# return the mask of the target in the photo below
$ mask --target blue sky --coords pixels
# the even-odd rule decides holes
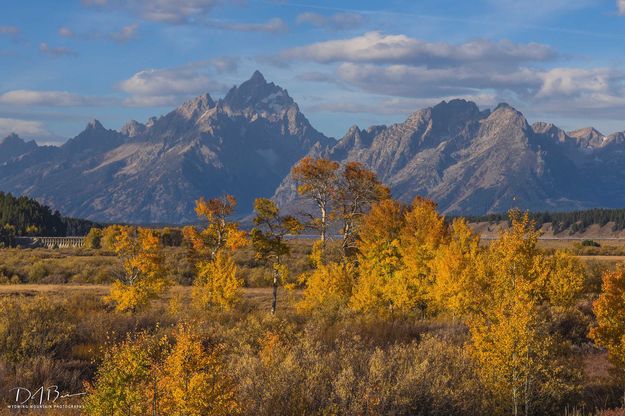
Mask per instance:
[[[43,143],[58,143],[79,133],[90,119],[97,118],[107,127],[118,129],[129,119],[144,121],[151,116],[164,114],[187,99],[208,91],[215,99],[259,69],[267,79],[287,88],[314,126],[327,135],[339,137],[354,123],[362,127],[401,121],[414,110],[456,97],[470,98],[486,109],[502,101],[510,102],[532,121],[550,121],[568,130],[593,125],[605,133],[625,130],[625,0],[548,0],[398,1],[124,0],[26,0],[0,5],[0,137],[13,131]]]

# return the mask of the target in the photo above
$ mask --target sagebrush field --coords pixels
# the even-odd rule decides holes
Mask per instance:
[[[220,348],[220,375],[229,381],[237,413],[245,414],[412,414],[418,410],[426,414],[489,414],[497,403],[486,401],[478,366],[467,347],[472,335],[460,319],[443,314],[422,317],[404,313],[362,314],[332,303],[305,310],[300,307],[306,284],[292,277],[293,288],[279,290],[277,314],[271,315],[271,270],[255,260],[251,249],[242,249],[236,256],[244,286],[240,299],[230,310],[198,309],[192,306],[192,286],[182,266],[187,255],[185,247],[164,248],[170,278],[174,283],[169,292],[134,314],[119,313],[102,300],[107,296],[120,260],[111,251],[87,249],[6,249],[0,250],[0,271],[2,275],[0,319],[0,386],[46,386],[57,384],[62,392],[84,392],[86,383],[93,383],[114,345],[126,342],[150,343],[165,337],[174,339],[178,324],[192,325],[194,336]],[[619,406],[622,389],[611,375],[605,351],[593,346],[586,333],[594,323],[591,302],[597,297],[603,272],[613,269],[620,258],[611,256],[587,256],[583,258],[585,268],[585,289],[573,306],[554,317],[551,329],[566,338],[569,367],[578,371],[570,390],[546,412],[554,414],[593,414],[599,409]],[[289,241],[291,248],[290,267],[300,273],[311,270],[311,240]],[[127,387],[138,395],[133,400],[149,405],[150,392],[137,379]],[[576,254],[586,253],[574,242],[558,242],[558,248]],[[546,254],[552,252],[554,242],[538,242]],[[13,397],[4,393],[3,404],[11,404]],[[80,413],[86,410],[63,410],[57,414]],[[625,248],[612,241],[613,250]],[[69,402],[82,403],[82,397]]]
[[[355,163],[341,167],[333,161],[305,159],[293,170],[300,183],[298,191],[319,209],[307,222],[281,212],[272,200],[260,198],[255,201],[254,228],[245,232],[231,217],[237,204],[233,196],[197,201],[195,208],[202,225],[163,229],[118,225],[90,229],[82,249],[0,249],[0,383],[6,412],[81,413],[91,415],[521,415],[606,415],[622,413],[625,375],[625,246],[617,241],[543,241],[528,213],[511,210],[508,224],[495,239],[481,240],[464,218],[446,220],[432,201],[418,197],[409,205],[397,202],[371,172]],[[317,237],[292,238],[308,230]]]

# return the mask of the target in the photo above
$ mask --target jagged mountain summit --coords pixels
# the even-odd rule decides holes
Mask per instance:
[[[3,139],[0,139],[0,164],[8,161],[16,157],[29,152],[37,148],[37,144],[33,141],[26,142],[17,135],[13,133]]]
[[[413,113],[405,122],[389,126],[374,126],[364,130],[354,126],[335,144],[314,146],[308,154],[314,157],[325,157],[340,161],[359,161],[374,170],[382,180],[390,186],[395,197],[408,202],[418,195],[426,196],[435,200],[443,212],[452,214],[473,215],[506,211],[511,208],[563,211],[594,207],[621,207],[625,205],[625,145],[623,132],[605,136],[591,128],[568,133],[549,123],[536,123],[530,126],[522,114],[507,104],[501,104],[492,111],[480,111],[476,104],[462,100],[453,100]],[[287,175],[273,196],[282,207],[296,207],[299,203],[292,178]]]
[[[11,152],[0,152],[0,190],[32,196],[67,215],[104,221],[119,221],[139,223],[181,223],[195,220],[194,202],[199,196],[214,197],[227,192],[237,196],[242,214],[251,211],[253,199],[259,196],[270,196],[294,163],[303,156],[316,144],[326,146],[333,141],[313,128],[286,90],[266,81],[260,72],[255,72],[251,79],[230,90],[224,99],[216,101],[206,94],[188,101],[166,115],[148,120],[145,124],[130,120],[120,131],[108,130],[96,120],[91,121],[83,132],[60,147],[13,145],[16,139],[11,136],[5,140],[11,145]]]
[[[395,197],[407,202],[420,195],[434,199],[445,213],[473,215],[505,211],[513,207],[535,210],[574,210],[595,207],[625,207],[625,133],[603,134],[592,128],[567,132],[550,123],[529,124],[522,114],[507,104],[501,104],[492,110],[482,110],[474,103],[462,100],[451,100],[413,113],[404,122],[388,126],[374,126],[364,129],[354,126],[338,141],[327,137],[313,128],[286,90],[267,80],[257,70],[250,79],[233,88],[221,99],[215,100],[208,94],[200,95],[161,117],[152,117],[144,123],[131,120],[118,131],[108,129],[96,120],[90,121],[84,131],[61,146],[41,146],[12,135],[0,141],[0,190],[33,197],[67,215],[100,221],[144,223],[181,223],[195,221],[194,202],[199,196],[214,197],[228,192],[238,198],[240,214],[251,213],[254,197],[272,196],[283,207],[295,212],[301,204],[289,173],[292,166],[305,155],[331,158],[338,161],[361,161],[390,186]]]

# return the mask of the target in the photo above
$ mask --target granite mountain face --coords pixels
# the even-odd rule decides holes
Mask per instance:
[[[374,126],[364,130],[354,126],[337,143],[328,146],[316,145],[309,151],[309,156],[330,158],[339,161],[359,161],[373,169],[391,188],[394,196],[408,203],[417,195],[423,195],[435,200],[443,212],[450,214],[477,215],[506,211],[511,208],[538,210],[563,211],[594,207],[625,207],[625,136],[622,132],[606,136],[590,128],[567,133],[549,123],[536,123],[530,126],[522,114],[506,104],[501,104],[492,111],[480,111],[474,103],[461,100],[453,100],[413,113],[405,122],[389,126]],[[298,206],[298,199],[292,177],[286,176],[273,197],[284,207]]]
[[[102,221],[144,223],[179,223],[195,221],[194,202],[200,196],[212,197],[230,193],[238,198],[240,215],[251,212],[254,197],[273,196],[281,206],[294,211],[301,205],[289,172],[292,166],[305,155],[331,158],[338,161],[360,161],[373,170],[391,187],[395,197],[408,202],[418,194],[433,198],[444,212],[458,214],[479,214],[504,211],[512,207],[536,210],[569,210],[593,207],[625,207],[625,133],[605,136],[590,127],[568,133],[549,123],[528,124],[522,114],[506,104],[482,112],[473,102],[454,100],[415,112],[404,122],[389,126],[353,127],[338,141],[325,136],[313,128],[286,90],[268,81],[257,71],[249,80],[230,90],[223,99],[215,101],[207,94],[192,99],[164,116],[151,118],[145,123],[130,121],[119,131],[105,129],[96,119],[89,123],[84,131],[61,146],[38,146],[12,135],[0,141],[0,190],[34,197],[67,215]]]
[[[201,196],[214,197],[227,192],[236,195],[242,212],[250,212],[254,197],[270,196],[295,162],[307,153],[315,143],[326,146],[332,141],[313,128],[284,89],[266,81],[257,71],[251,79],[230,90],[223,100],[215,101],[207,94],[193,99],[166,115],[148,120],[146,125],[132,120],[119,131],[105,129],[98,121],[91,121],[83,132],[60,147],[36,147],[12,146],[9,160],[0,161],[0,189],[17,194],[27,194],[71,216],[108,221],[144,223],[181,223],[195,220],[194,201]]]
[[[0,139],[0,164],[7,162],[13,158],[29,152],[33,150],[38,147],[34,141],[26,142],[19,137],[15,134],[11,134],[3,139]]]

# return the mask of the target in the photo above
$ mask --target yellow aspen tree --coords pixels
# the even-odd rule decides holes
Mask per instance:
[[[242,279],[238,277],[238,269],[232,257],[231,253],[220,250],[212,261],[204,261],[199,263],[197,274],[192,290],[192,298],[195,305],[201,308],[219,307],[225,309],[229,309],[236,304],[239,299],[243,285]]]
[[[96,416],[116,416],[160,414],[159,407],[160,396],[157,384],[161,373],[160,364],[169,347],[166,339],[159,339],[141,332],[105,350],[101,365],[97,369],[94,385],[87,383],[86,388],[88,394],[83,402],[85,409],[85,414]]]
[[[562,308],[567,308],[573,306],[583,289],[586,277],[584,266],[580,260],[568,253],[558,250],[551,256],[546,259],[542,278],[542,292],[551,305]]]
[[[473,310],[480,305],[476,302],[483,287],[479,278],[483,273],[479,270],[483,263],[481,256],[480,241],[479,235],[473,233],[465,219],[459,218],[453,220],[449,232],[449,239],[447,243],[440,245],[430,266],[434,280],[434,285],[432,289],[432,298],[438,310],[449,312],[454,318],[468,315]]]
[[[204,342],[194,329],[187,325],[181,323],[174,334],[174,345],[162,364],[162,375],[158,383],[162,398],[160,402],[160,408],[161,414],[175,416],[227,416],[239,413],[239,408],[236,401],[234,385],[225,367],[222,357],[222,352],[219,346],[210,346]]]
[[[232,252],[246,245],[247,241],[245,233],[238,228],[238,224],[227,219],[233,214],[236,207],[236,199],[230,195],[209,200],[202,198],[197,201],[195,210],[199,218],[203,220],[205,224],[203,228],[198,230],[194,227],[185,227],[182,232],[186,240],[190,243],[195,261],[197,275],[193,285],[192,295],[193,303],[200,308],[215,307],[230,308],[239,300],[243,281],[238,276],[238,269],[232,257]]]
[[[122,226],[118,225],[111,225],[106,227],[102,230],[100,243],[101,249],[111,252],[115,251],[115,246],[117,238],[121,230]]]
[[[350,262],[327,262],[329,263],[319,265],[316,269],[306,275],[304,280],[305,286],[302,300],[298,306],[305,310],[313,310],[320,306],[331,307],[339,307],[347,304],[351,296],[357,272],[354,263]]]
[[[387,199],[373,205],[370,211],[364,218],[358,242],[358,275],[352,293],[350,304],[355,311],[385,313],[392,309],[392,304],[387,297],[388,292],[386,288],[390,281],[394,279],[403,266],[400,250],[399,236],[405,220],[405,207],[395,200]]]
[[[480,307],[474,309],[467,320],[471,335],[471,350],[479,365],[479,374],[499,414],[541,414],[557,405],[576,388],[577,375],[574,369],[564,364],[566,356],[555,335],[548,331],[549,316],[546,312],[553,302],[546,294],[546,288],[551,286],[551,280],[559,278],[549,259],[541,253],[537,246],[539,233],[528,215],[513,211],[510,215],[511,225],[509,229],[502,232],[498,240],[491,243],[484,259],[483,280],[486,284],[478,300]]]
[[[115,252],[121,260],[122,267],[111,287],[110,293],[105,300],[114,304],[117,311],[124,312],[133,312],[146,305],[151,300],[163,294],[169,285],[163,262],[163,257],[159,238],[152,230],[125,226],[120,228],[114,247]]]
[[[89,231],[85,238],[84,245],[86,248],[93,249],[100,249],[101,247],[102,233],[102,229],[94,227],[92,227]]]
[[[397,274],[397,278],[390,281],[387,287],[387,296],[396,307],[406,313],[417,309],[421,311],[421,316],[425,315],[428,305],[431,301],[431,290],[434,280],[430,267],[430,263],[434,257],[439,246],[446,239],[446,229],[444,217],[438,214],[435,203],[422,197],[416,197],[405,215],[405,220],[399,236],[400,246],[400,254],[403,260],[403,269]]]
[[[94,383],[86,385],[88,394],[84,402],[86,414],[100,416],[153,415],[192,416],[231,415],[240,412],[235,399],[235,390],[223,360],[223,349],[217,345],[210,345],[189,326],[185,324],[178,324],[170,341],[167,337],[158,338],[143,332],[129,336],[123,342],[110,346],[105,350],[102,362],[97,370]]]
[[[543,386],[549,383],[555,384],[556,367],[552,373],[551,368],[558,365],[554,358],[554,347],[553,338],[548,335],[542,321],[537,316],[536,306],[528,295],[521,290],[515,297],[505,299],[486,317],[482,316],[474,318],[470,323],[471,335],[471,351],[479,363],[479,372],[482,382],[488,391],[494,413],[504,415],[535,414],[532,408],[537,407],[534,402],[544,396]]]
[[[607,349],[609,360],[614,366],[614,374],[625,390],[625,263],[621,263],[614,271],[608,271],[604,273],[602,283],[602,291],[600,295],[593,304],[593,310],[596,317],[596,324],[590,331],[590,338],[598,345]]]

